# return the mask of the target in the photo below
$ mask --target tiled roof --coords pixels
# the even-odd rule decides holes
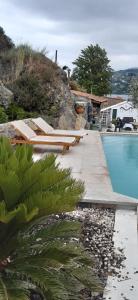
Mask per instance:
[[[87,93],[74,90],[71,90],[72,93],[77,96],[80,97],[88,98],[89,99],[94,101],[92,102],[100,103],[107,102],[107,101],[106,97],[95,96],[97,95]]]
[[[118,104],[124,101],[124,99],[120,97],[113,98],[109,97],[106,97],[107,101],[106,104],[105,102],[103,106],[106,107]]]
[[[95,96],[97,95],[87,93],[74,90],[71,90],[71,92],[75,95],[79,97],[83,97],[91,100],[93,100],[91,101],[97,103],[102,104],[103,107],[106,107],[117,104],[125,100],[120,97],[113,98],[104,96]]]

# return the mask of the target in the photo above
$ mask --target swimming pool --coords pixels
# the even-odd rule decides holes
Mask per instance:
[[[102,138],[104,149],[105,154],[109,171],[112,183],[113,189],[116,192],[133,197],[138,199],[138,136],[132,136],[126,135],[128,136],[103,136]]]

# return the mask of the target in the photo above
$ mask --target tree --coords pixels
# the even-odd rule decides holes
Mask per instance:
[[[3,51],[8,50],[14,47],[14,43],[12,41],[5,33],[2,27],[0,27],[0,52]]]
[[[135,79],[134,77],[131,81],[129,89],[129,93],[130,99],[132,102],[135,108],[138,108],[138,78],[136,77]]]
[[[98,45],[92,46],[94,45],[89,46],[83,50],[81,50],[80,56],[72,63],[76,66],[73,72],[72,78],[76,80],[78,83],[80,85],[87,90],[88,93],[92,93],[101,96],[105,94],[107,94],[111,92],[111,86],[110,81],[112,73],[111,67],[109,65],[109,59],[107,58],[107,54],[105,50],[103,49]]]
[[[91,258],[85,253],[83,248],[73,241],[70,244],[70,237],[79,237],[80,226],[77,222],[61,221],[45,225],[47,221],[46,216],[54,213],[58,213],[72,210],[82,195],[84,188],[82,183],[71,178],[69,169],[60,169],[56,161],[56,157],[52,155],[47,156],[46,159],[38,161],[34,163],[32,157],[32,148],[28,146],[20,146],[13,150],[7,138],[0,138],[0,300],[35,299],[34,294],[41,295],[41,299],[52,300],[56,300],[61,299],[66,300],[75,299],[77,300],[82,299],[79,293],[85,286],[96,292],[99,288],[99,284],[95,279],[90,267],[92,264]]]

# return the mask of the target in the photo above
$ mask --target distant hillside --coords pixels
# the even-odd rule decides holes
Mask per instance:
[[[133,77],[138,77],[138,68],[131,68],[129,69],[122,70],[116,71],[114,71],[112,78],[112,93],[115,94],[127,94],[129,93],[129,89],[130,83]]]

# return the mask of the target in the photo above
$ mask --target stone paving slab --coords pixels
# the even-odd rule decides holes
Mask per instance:
[[[121,269],[120,273],[121,277],[115,276],[109,276],[106,288],[104,295],[104,299],[109,300],[109,299],[114,300],[138,300],[138,250],[137,227],[137,215],[136,210],[120,209],[116,209],[115,223],[114,244],[117,252],[118,248],[123,248],[123,252],[127,258],[124,262],[124,268]]]

